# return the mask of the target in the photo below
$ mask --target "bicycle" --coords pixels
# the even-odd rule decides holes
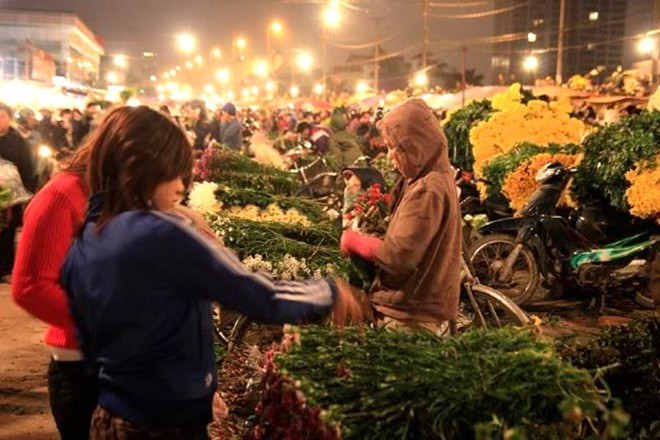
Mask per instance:
[[[529,324],[530,320],[526,313],[510,299],[500,292],[487,286],[481,284],[471,268],[469,262],[463,254],[462,259],[462,281],[459,308],[459,317],[455,320],[449,322],[448,331],[453,335],[467,331],[474,327],[483,329],[496,328],[501,328],[507,325],[524,326]],[[226,338],[226,345],[228,354],[242,346],[249,332],[262,332],[267,329],[274,330],[276,326],[265,326],[254,323],[241,314],[236,319],[231,326],[231,330]]]

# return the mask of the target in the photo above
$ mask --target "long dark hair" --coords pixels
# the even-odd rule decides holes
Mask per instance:
[[[192,180],[193,154],[192,148],[183,131],[161,113],[143,106],[135,108],[121,107],[109,113],[90,141],[90,154],[88,178],[91,194],[104,193],[104,199],[96,229],[101,230],[114,216],[126,211],[136,209],[148,210],[150,206],[149,201],[158,185],[182,177],[187,187]]]

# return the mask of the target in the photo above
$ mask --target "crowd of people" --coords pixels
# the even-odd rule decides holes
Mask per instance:
[[[25,136],[12,126],[12,109],[0,104],[0,157],[16,165],[26,188],[37,193],[27,206],[14,264],[13,241],[22,217],[18,207],[13,225],[2,230],[2,267],[7,274],[13,268],[12,295],[17,304],[49,325],[45,340],[52,356],[48,374],[50,405],[59,431],[63,439],[207,438],[207,423],[227,410],[217,394],[211,310],[211,300],[259,322],[281,323],[332,312],[335,324],[360,323],[373,309],[364,307],[363,295],[336,279],[301,282],[277,282],[265,275],[249,272],[213,234],[203,217],[182,205],[192,180],[195,152],[216,141],[235,151],[243,149],[246,126],[253,124],[278,139],[307,139],[316,153],[335,156],[338,168],[347,166],[371,149],[386,150],[402,177],[393,193],[391,224],[383,240],[346,230],[340,242],[344,255],[359,255],[377,266],[377,276],[368,294],[382,321],[395,320],[407,328],[432,328],[457,315],[460,271],[460,211],[447,152],[447,141],[434,114],[422,100],[412,99],[384,116],[379,112],[362,112],[242,111],[227,103],[209,121],[204,106],[186,105],[181,110],[120,107],[102,111],[89,105],[85,115],[88,133],[71,146],[75,152],[63,170],[38,192],[34,183],[31,150]],[[32,129],[54,146],[59,123],[43,118]],[[76,142],[73,128],[63,137]]]

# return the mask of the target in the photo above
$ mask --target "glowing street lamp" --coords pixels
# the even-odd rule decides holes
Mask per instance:
[[[185,62],[185,66],[187,69],[191,69],[193,67],[193,63],[191,61],[187,61]]]
[[[204,87],[204,92],[208,94],[212,94],[215,93],[215,87],[211,84],[206,84]]]
[[[225,69],[221,69],[216,72],[216,78],[219,82],[223,84],[227,84],[229,82],[230,78],[230,74],[229,70]]]
[[[276,20],[271,23],[270,30],[275,34],[279,34],[282,32],[283,28],[282,24],[280,21]]]
[[[218,48],[214,48],[212,52],[212,56],[216,58],[220,58],[221,56],[221,50]]]
[[[308,53],[304,52],[300,54],[299,55],[297,59],[297,64],[300,69],[304,72],[308,72],[312,69],[314,61],[312,56]]]
[[[265,78],[268,76],[269,72],[269,68],[268,63],[262,60],[257,60],[254,66],[254,74],[261,78]]]
[[[275,84],[271,81],[270,81],[266,83],[265,88],[268,93],[270,93],[274,92],[275,88]]]
[[[313,88],[314,93],[317,95],[322,95],[324,91],[324,89],[323,84],[315,84]]]
[[[653,51],[655,50],[656,46],[654,39],[649,36],[645,36],[645,37],[641,39],[638,43],[637,48],[640,53],[646,55],[652,55]]]
[[[118,54],[113,57],[113,64],[117,67],[123,69],[127,67],[128,63],[127,58],[124,54]]]
[[[166,79],[166,80],[170,78],[170,73],[168,72],[166,72],[163,74],[163,78]]]
[[[323,11],[323,18],[324,24],[328,27],[332,28],[336,28],[340,25],[341,21],[341,13],[338,6],[334,4],[327,6]]]
[[[170,76],[175,77],[176,77],[177,73],[177,70],[179,69],[171,69],[169,72]]]
[[[151,75],[150,77],[150,81],[155,82],[157,81],[157,77],[155,75]]]
[[[299,96],[300,92],[300,91],[299,87],[295,86],[291,86],[290,91],[290,95],[295,98]]]
[[[266,33],[268,62],[272,69],[273,60],[272,39],[273,34],[278,35],[282,34],[283,28],[282,24],[279,20],[274,20],[268,27]]]
[[[241,50],[245,49],[247,45],[247,41],[244,37],[240,37],[236,39],[236,47]]]
[[[527,36],[528,42],[536,42],[537,40],[537,35],[535,33],[531,32],[529,32]]]
[[[364,94],[365,93],[369,90],[369,86],[363,81],[359,81],[356,85],[356,93],[360,94]]]
[[[117,84],[119,80],[118,76],[116,72],[111,71],[110,73],[109,71],[106,77],[107,82],[111,84]]]
[[[203,60],[202,56],[198,55],[195,58],[195,62],[199,65],[203,64]]]
[[[421,88],[428,86],[429,82],[429,78],[426,72],[420,72],[415,75],[414,80],[414,85],[418,87],[423,87]]]
[[[195,37],[188,33],[182,33],[177,36],[177,44],[180,50],[186,53],[192,53],[196,50],[197,44]]]
[[[536,56],[530,55],[530,56],[526,57],[523,63],[523,66],[525,70],[529,72],[533,72],[537,70],[539,63],[538,59]]]

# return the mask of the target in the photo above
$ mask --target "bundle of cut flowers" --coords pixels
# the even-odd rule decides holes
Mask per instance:
[[[382,189],[379,184],[374,184],[366,191],[357,196],[355,204],[346,211],[345,220],[349,223],[355,224],[360,231],[366,234],[375,235],[381,237],[385,235],[389,219],[389,215],[391,199],[390,195],[381,191]]]
[[[255,439],[439,439],[515,439],[611,438],[622,432],[627,417],[618,409],[608,409],[608,394],[596,385],[590,373],[561,360],[550,343],[540,340],[529,330],[504,329],[487,332],[474,331],[456,337],[440,338],[430,334],[393,332],[381,329],[361,332],[350,329],[339,334],[326,327],[305,326],[299,329],[287,327],[280,347],[267,353],[262,386],[262,396],[257,408],[257,424],[251,437]]]
[[[196,165],[195,172],[195,180],[203,181],[221,182],[226,185],[237,187],[251,188],[269,192],[273,194],[282,194],[293,195],[298,190],[300,185],[295,175],[275,167],[261,164],[246,156],[214,146],[210,146],[206,149]]]

